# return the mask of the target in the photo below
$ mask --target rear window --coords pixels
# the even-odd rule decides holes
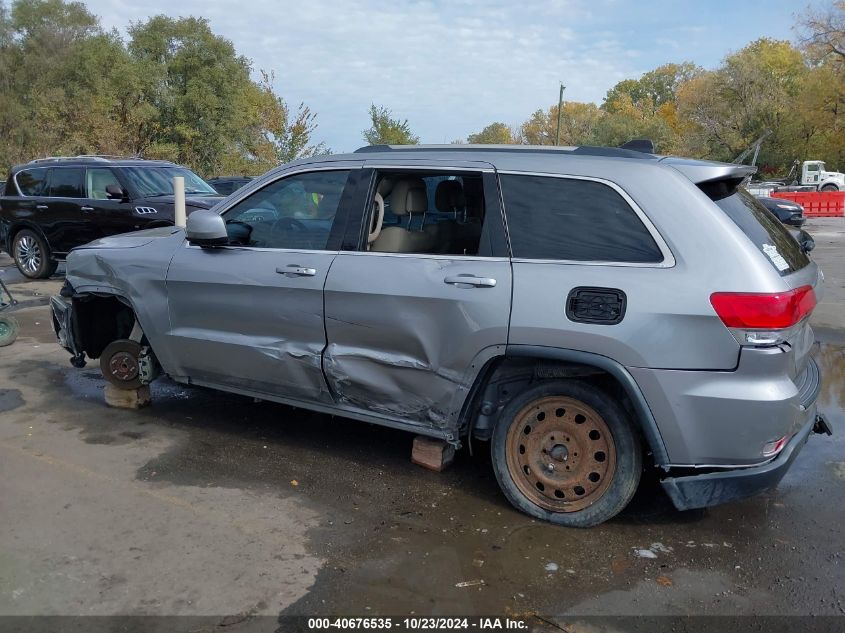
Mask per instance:
[[[720,207],[766,257],[773,267],[783,276],[801,269],[809,263],[809,258],[801,249],[797,241],[780,221],[749,193],[742,189],[737,189],[730,195],[714,201]]]
[[[47,176],[48,169],[44,168],[38,168],[20,171],[15,177],[20,193],[25,196],[36,196],[45,195]]]
[[[80,198],[84,197],[82,189],[82,174],[83,170],[80,168],[54,168],[50,170],[48,197],[57,197]]]
[[[617,191],[603,183],[569,178],[505,174],[500,177],[513,255],[520,258],[602,262],[657,263],[663,260],[662,253],[649,232],[633,209]]]

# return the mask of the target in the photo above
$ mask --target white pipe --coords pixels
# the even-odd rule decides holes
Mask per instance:
[[[184,228],[186,224],[185,189],[184,184],[184,177],[180,176],[175,176],[173,180],[174,198],[174,222],[175,226]]]

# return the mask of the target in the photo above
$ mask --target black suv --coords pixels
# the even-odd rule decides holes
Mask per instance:
[[[58,260],[63,260],[70,250],[99,238],[141,229],[174,224],[173,176],[181,176],[185,178],[186,213],[190,214],[195,209],[213,207],[221,198],[219,193],[189,169],[167,161],[116,158],[100,156],[78,156],[39,159],[12,168],[0,201],[0,246],[11,255],[22,274],[30,278],[46,278],[55,272]]]
[[[218,177],[207,180],[208,184],[214,187],[215,189],[220,195],[227,196],[250,182],[254,178],[245,176],[234,176],[232,177]]]

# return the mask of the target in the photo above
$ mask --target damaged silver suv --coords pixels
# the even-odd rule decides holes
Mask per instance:
[[[759,492],[778,483],[812,432],[830,431],[815,409],[821,374],[810,353],[814,338],[807,321],[820,290],[821,273],[784,227],[740,187],[751,168],[606,148],[459,146],[366,147],[352,154],[312,158],[285,165],[246,185],[212,209],[191,213],[186,229],[158,228],[94,241],[68,255],[66,288],[52,300],[56,333],[77,367],[98,358],[105,377],[115,385],[135,389],[163,372],[176,381],[257,397],[440,438],[457,446],[472,439],[489,440],[496,477],[510,503],[528,514],[566,526],[592,526],[615,516],[631,500],[645,468],[654,469],[678,509],[708,506]]]

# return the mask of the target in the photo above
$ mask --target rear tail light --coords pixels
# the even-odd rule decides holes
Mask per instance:
[[[783,341],[785,332],[808,317],[816,305],[816,298],[812,287],[808,285],[782,293],[743,293],[721,292],[713,293],[710,298],[711,303],[717,314],[726,326],[731,329],[740,344],[761,345],[773,345]]]

